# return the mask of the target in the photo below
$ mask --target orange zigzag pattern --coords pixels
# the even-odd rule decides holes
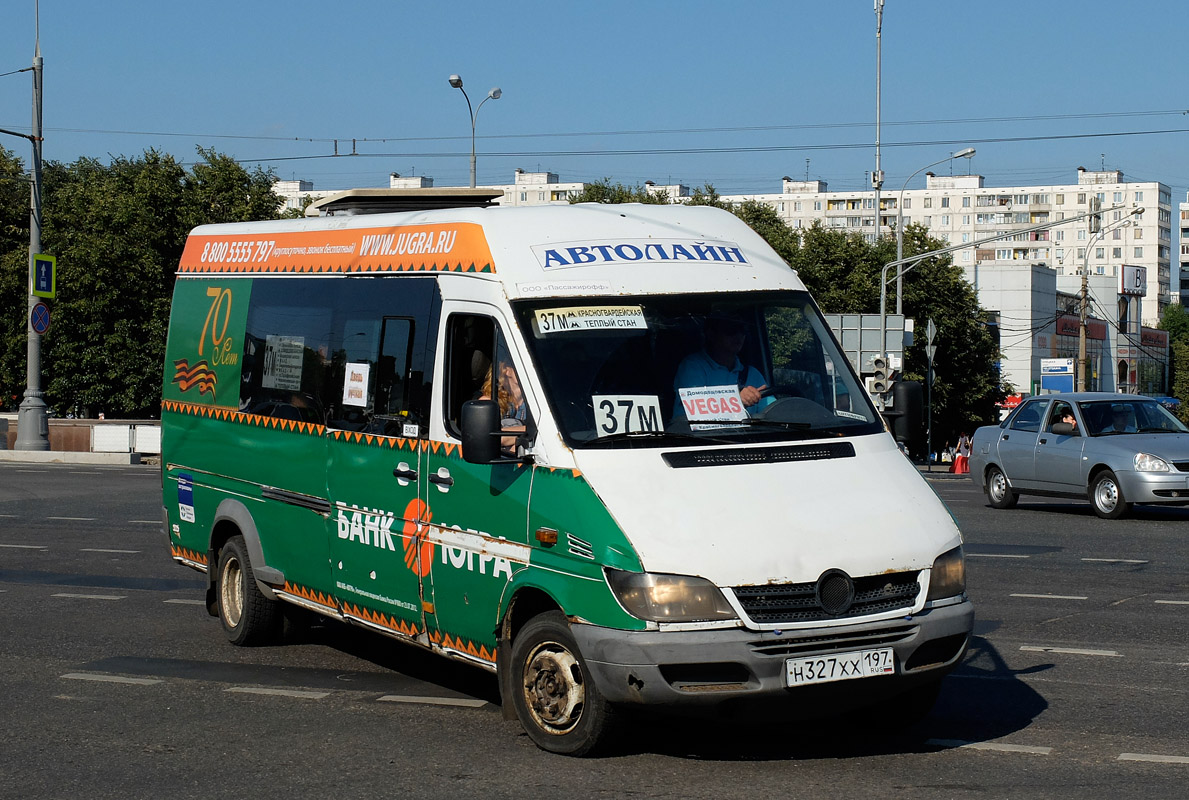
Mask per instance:
[[[251,264],[233,265],[218,265],[184,264],[179,266],[177,272],[202,274],[213,273],[272,273],[317,274],[335,273],[348,274],[382,272],[447,272],[470,273],[494,273],[495,269],[490,263],[483,266],[445,263],[440,265],[436,263],[429,264],[423,263],[413,265],[391,264],[331,266],[321,266],[255,265]]]
[[[337,611],[337,607],[333,599],[329,596],[323,593],[304,586],[293,584],[286,580],[282,590],[286,593],[302,598],[313,604],[319,605],[333,611]]]
[[[484,646],[480,645],[476,646],[474,642],[457,637],[453,637],[449,634],[438,631],[430,631],[429,635],[431,642],[444,648],[462,652],[492,664],[496,663],[496,652],[490,651]]]
[[[380,613],[364,607],[344,604],[343,609],[344,613],[383,627],[406,636],[414,637],[421,633],[418,627],[403,620],[393,618],[384,613]]]
[[[162,400],[163,410],[194,416],[198,416],[260,427],[270,428],[309,435],[322,436],[327,428],[323,425],[292,420],[288,420],[241,412],[235,410],[170,400]]]
[[[187,559],[204,565],[208,565],[208,559],[206,554],[184,548],[171,543],[171,551],[173,556]]]

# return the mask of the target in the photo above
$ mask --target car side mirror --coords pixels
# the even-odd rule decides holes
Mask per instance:
[[[1051,428],[1051,432],[1060,436],[1076,436],[1080,435],[1074,424],[1062,422],[1052,424]]]
[[[465,461],[478,464],[489,464],[501,459],[501,441],[500,437],[501,425],[500,410],[495,400],[469,400],[463,404],[461,412],[461,422],[462,454]]]

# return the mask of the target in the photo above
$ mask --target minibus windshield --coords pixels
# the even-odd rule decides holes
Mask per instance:
[[[884,429],[879,416],[806,291],[567,298],[515,302],[515,311],[562,435],[571,447],[638,447],[812,439],[877,433]]]

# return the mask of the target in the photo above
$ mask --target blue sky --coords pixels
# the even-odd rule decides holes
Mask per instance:
[[[317,187],[386,186],[389,172],[432,176],[438,186],[467,185],[471,126],[464,99],[446,80],[458,72],[475,104],[497,85],[504,95],[485,104],[478,118],[479,183],[507,183],[515,168],[556,172],[564,180],[713,184],[722,193],[779,192],[781,176],[828,180],[831,189],[862,189],[875,160],[875,16],[872,0],[685,2],[379,2],[169,2],[42,0],[40,34],[45,66],[45,158],[70,161],[82,156],[136,155],[155,147],[192,163],[197,143],[243,159],[268,159],[279,177],[312,179]],[[882,81],[882,163],[891,192],[919,168],[973,143],[978,151],[971,166],[995,186],[1075,182],[1077,166],[1122,170],[1130,180],[1161,180],[1173,188],[1174,209],[1189,183],[1189,106],[1181,87],[1186,13],[1183,0],[1040,1],[887,0],[884,13]],[[33,54],[34,0],[4,0],[0,30],[0,74],[30,66]],[[0,128],[29,130],[31,89],[29,72],[0,76]],[[0,136],[0,143],[27,160],[30,146],[19,138]],[[335,152],[350,153],[354,137],[358,157],[317,158]]]

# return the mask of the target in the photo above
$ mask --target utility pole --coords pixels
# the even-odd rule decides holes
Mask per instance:
[[[47,410],[41,389],[41,360],[40,335],[33,326],[33,312],[38,300],[34,293],[34,258],[41,250],[42,200],[42,86],[43,64],[39,41],[39,30],[35,32],[35,54],[32,65],[33,77],[33,99],[31,140],[32,147],[31,211],[28,280],[28,314],[26,319],[28,334],[27,359],[27,385],[18,415],[18,430],[15,450],[46,451],[50,449]]]

